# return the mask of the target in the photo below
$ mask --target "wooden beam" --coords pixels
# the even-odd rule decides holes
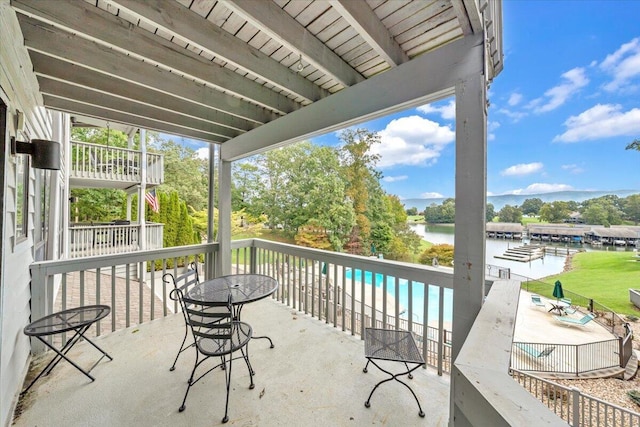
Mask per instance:
[[[408,61],[409,58],[387,29],[367,3],[354,2],[350,0],[330,0],[329,2],[334,9],[339,12],[346,21],[357,30],[360,35],[386,62],[392,66],[396,66]]]
[[[299,108],[299,104],[287,97],[202,57],[163,38],[133,25],[125,20],[88,3],[74,0],[41,1],[37,0],[14,0],[11,5],[17,10],[27,15],[70,31],[88,36],[100,42],[134,54],[190,77],[215,88],[249,100],[254,103],[281,113],[287,113]]]
[[[473,29],[466,10],[463,0],[450,0],[461,28],[464,36],[473,34]]]
[[[71,100],[60,98],[44,94],[44,105],[48,108],[65,112],[79,114],[125,124],[137,127],[189,138],[192,138],[208,142],[220,143],[224,142],[224,139],[205,133],[185,128],[177,127],[170,124],[166,123],[109,110]]]
[[[259,123],[266,123],[279,116],[265,109],[180,76],[107,47],[61,30],[18,13],[18,17],[27,48],[60,58],[70,62],[162,92],[239,117]]]
[[[257,124],[225,113],[160,92],[156,91],[95,71],[31,50],[30,57],[34,68],[40,76],[48,76],[56,80],[66,81],[72,84],[108,93],[154,107],[168,110],[182,115],[207,121],[228,128],[228,136],[234,136],[257,127]]]
[[[414,106],[436,100],[454,93],[454,87],[459,80],[470,75],[482,73],[484,65],[483,54],[484,46],[482,37],[474,35],[457,40],[356,85],[290,114],[237,137],[222,145],[220,157],[224,160],[235,160],[279,146],[340,129]]]
[[[114,4],[137,16],[146,21],[188,41],[190,45],[195,46],[260,78],[279,88],[312,102],[328,96],[329,92],[323,89],[241,40],[173,0],[113,0]]]
[[[237,0],[220,0],[224,5],[239,14],[257,28],[267,34],[292,51],[303,55],[303,60],[310,63],[316,68],[330,75],[347,88],[365,79],[361,75],[317,38],[275,3],[271,1]]]
[[[102,108],[116,111],[139,117],[168,123],[177,127],[184,127],[216,136],[223,140],[230,140],[229,129],[207,122],[177,114],[167,110],[160,109],[123,98],[77,86],[40,75],[38,79],[41,93],[67,99]]]
[[[476,0],[463,0],[468,17],[474,32],[474,34],[480,34],[483,32],[485,24],[484,21],[483,16],[479,8],[479,2]]]

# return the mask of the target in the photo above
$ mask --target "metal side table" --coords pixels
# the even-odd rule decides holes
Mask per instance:
[[[114,359],[84,335],[90,326],[107,316],[110,312],[110,307],[105,305],[92,305],[74,308],[51,314],[33,322],[24,328],[24,334],[38,339],[57,354],[22,393],[26,393],[34,384],[36,381],[44,375],[48,375],[55,366],[63,359],[67,361],[93,381],[94,379],[89,372],[106,356],[110,361]],[[82,337],[103,354],[87,372],[66,356],[71,349]],[[75,331],[74,336],[59,349],[50,344],[44,337],[60,334],[69,331]]]
[[[399,379],[400,376],[407,375],[409,379],[413,379],[412,372],[425,364],[425,362],[415,342],[413,334],[407,331],[370,328],[365,328],[365,356],[368,362],[362,372],[366,373],[370,362],[383,372],[389,375],[390,377],[376,384],[365,403],[365,407],[370,408],[370,399],[378,387],[382,384],[393,380],[397,381],[407,387],[414,397],[418,405],[420,418],[425,416],[417,396],[410,386]],[[375,360],[398,362],[404,363],[406,370],[396,374],[382,368]],[[411,368],[408,364],[415,365]]]

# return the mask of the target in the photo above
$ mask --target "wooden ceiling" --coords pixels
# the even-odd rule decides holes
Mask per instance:
[[[501,5],[500,1],[474,0],[326,0],[86,0],[11,0],[37,77],[44,104],[48,108],[220,144],[225,147],[242,141],[228,154],[228,158],[238,158],[284,142],[289,141],[384,113],[412,101],[409,94],[400,99],[377,100],[375,83],[354,90],[369,80],[406,66],[422,56],[469,37],[484,49],[487,82],[502,70]],[[401,85],[419,87],[423,82],[406,80],[417,74],[397,72],[379,80],[379,87],[392,92]],[[262,136],[258,129],[264,125],[298,127],[299,121],[305,124],[285,136]],[[293,113],[307,109],[320,101],[325,105],[283,122],[278,121]],[[338,117],[340,109],[350,108],[347,117]],[[416,89],[416,100],[424,95]],[[455,62],[452,54],[446,54],[450,61]]]

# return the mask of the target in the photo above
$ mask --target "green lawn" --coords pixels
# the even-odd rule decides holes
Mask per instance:
[[[420,223],[424,223],[425,221],[425,219],[423,215],[408,215],[407,218],[407,223],[409,224]]]
[[[551,298],[552,286],[556,280],[560,280],[564,289],[594,300],[599,303],[620,314],[631,314],[638,316],[640,312],[630,303],[628,288],[640,288],[640,262],[636,261],[632,252],[614,252],[595,251],[578,253],[572,259],[572,270],[558,275],[547,277],[542,280],[546,285],[530,284],[529,290]],[[579,305],[585,305],[585,301],[573,301]]]

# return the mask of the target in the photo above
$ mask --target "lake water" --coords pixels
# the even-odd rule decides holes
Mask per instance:
[[[507,249],[524,245],[520,240],[490,239],[486,239],[486,256],[485,261],[487,265],[498,266],[504,268],[509,268],[512,273],[530,278],[537,279],[563,272],[565,261],[565,256],[546,255],[542,258],[528,262],[511,261],[497,258],[494,256],[503,254]],[[425,240],[435,244],[454,244],[454,227],[450,225],[435,225],[417,224],[410,226],[412,230],[422,237]],[[561,247],[566,247],[566,245],[555,245]]]

